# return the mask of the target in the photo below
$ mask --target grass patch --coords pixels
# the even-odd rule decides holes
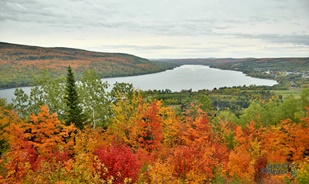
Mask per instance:
[[[284,98],[288,96],[292,95],[296,98],[300,98],[300,96],[302,92],[303,88],[291,88],[288,90],[273,90],[271,91],[279,95],[282,95],[283,99]]]

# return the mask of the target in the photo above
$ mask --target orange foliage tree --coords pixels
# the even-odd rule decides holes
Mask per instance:
[[[269,160],[275,162],[296,162],[300,160],[309,155],[309,120],[308,116],[309,112],[309,108],[307,108],[307,113],[306,117],[301,119],[301,122],[295,123],[290,120],[282,120],[281,123],[275,126],[271,127],[265,131],[264,147],[267,152]]]
[[[150,152],[159,148],[161,144],[163,136],[162,135],[162,125],[163,121],[161,115],[159,114],[160,106],[159,108],[160,103],[158,101],[154,101],[148,108],[144,109],[142,113],[143,115],[141,119],[139,120],[138,141],[140,145],[141,148],[145,148],[146,150]]]
[[[36,115],[31,115],[29,123],[24,123],[19,125],[11,125],[10,132],[11,136],[13,136],[10,149],[6,156],[5,167],[8,171],[6,175],[6,182],[21,182],[29,171],[29,170],[36,171],[40,170],[45,162],[52,164],[55,163],[63,163],[69,159],[69,150],[74,144],[73,140],[75,127],[71,126],[67,127],[61,124],[55,114],[50,115],[46,106],[42,106],[40,114]]]
[[[261,134],[259,130],[255,128],[255,122],[251,121],[244,130],[240,126],[236,126],[235,133],[235,140],[236,144],[234,148],[231,152],[229,156],[228,170],[228,175],[233,178],[242,182],[253,182],[255,178],[256,172],[257,171],[256,167],[260,168],[261,166],[256,164],[258,160],[259,160],[263,157],[265,153],[261,147]],[[266,164],[264,161],[260,163]]]

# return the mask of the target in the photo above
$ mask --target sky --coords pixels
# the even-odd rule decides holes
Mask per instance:
[[[275,57],[309,57],[309,0],[0,0],[0,41],[12,43],[48,47],[67,47],[84,49],[94,51],[127,53],[150,59],[169,58],[239,58],[254,57],[258,58]]]

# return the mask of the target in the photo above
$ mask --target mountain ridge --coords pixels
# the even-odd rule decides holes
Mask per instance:
[[[67,66],[71,66],[78,80],[79,78],[85,70],[95,70],[102,78],[126,76],[138,75],[158,72],[173,68],[177,65],[168,63],[154,62],[144,58],[124,53],[120,53],[98,52],[72,48],[62,47],[44,47],[23,45],[3,42],[0,42],[0,88],[9,88],[33,85],[33,78],[39,76],[43,71],[47,70],[51,72],[51,77],[58,77],[65,74]]]

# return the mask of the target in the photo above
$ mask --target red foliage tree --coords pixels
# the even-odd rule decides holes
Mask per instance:
[[[137,180],[141,165],[139,162],[137,157],[129,147],[125,145],[116,145],[114,146],[108,146],[99,148],[95,150],[94,155],[96,155],[98,159],[101,164],[104,164],[105,167],[98,167],[97,163],[95,166],[96,169],[100,168],[101,176],[103,179],[108,180],[113,180],[114,183],[122,183],[129,180],[133,183]],[[107,175],[106,172],[106,167],[107,169]]]

